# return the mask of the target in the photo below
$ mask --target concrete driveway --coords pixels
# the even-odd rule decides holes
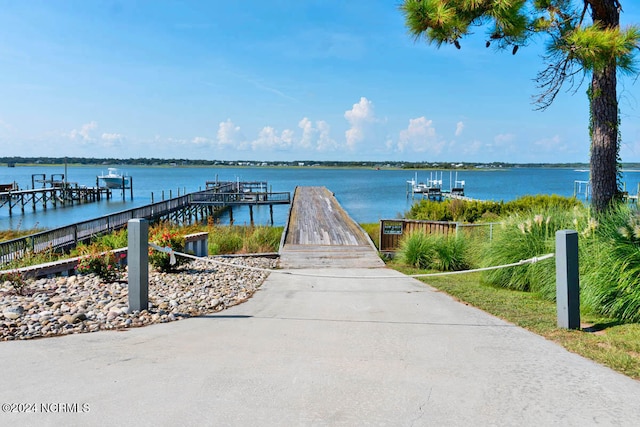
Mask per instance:
[[[296,270],[303,274],[349,276],[354,278],[307,277],[272,274],[250,301],[218,314],[120,332],[105,332],[0,344],[1,375],[0,400],[3,404],[0,425],[84,425],[339,426],[379,425],[384,426],[525,426],[637,425],[640,418],[640,383],[567,351],[552,342],[465,305],[417,281],[388,269],[334,269]],[[5,410],[37,410],[26,414]]]

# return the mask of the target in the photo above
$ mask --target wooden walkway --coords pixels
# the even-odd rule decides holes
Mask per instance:
[[[365,232],[353,221],[339,204],[331,192],[324,187],[297,187],[294,195],[283,244],[280,251],[282,268],[349,267],[383,267],[384,263],[380,258],[375,247]]]

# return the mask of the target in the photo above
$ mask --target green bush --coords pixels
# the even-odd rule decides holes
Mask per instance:
[[[513,214],[504,220],[499,227],[494,228],[494,235],[492,241],[487,243],[482,255],[482,265],[486,267],[509,264],[534,257],[555,252],[555,234],[558,230],[572,228],[583,230],[587,228],[589,223],[587,209],[577,207],[569,210],[561,208],[550,208],[539,213],[519,213]],[[482,278],[483,282],[502,287],[523,291],[530,291],[535,292],[548,299],[555,299],[555,263],[553,259],[548,259],[537,263],[494,270],[483,273]]]
[[[599,218],[599,223],[595,230],[595,239],[590,239],[587,251],[583,251],[581,262],[585,261],[581,279],[581,296],[583,305],[587,308],[608,316],[623,320],[636,322],[640,321],[640,215],[637,210],[628,207],[623,204],[613,208],[603,216]]]
[[[451,236],[436,234],[426,234],[418,232],[411,234],[401,241],[400,258],[405,264],[422,269],[433,269],[441,271],[454,271],[463,270],[469,268],[471,264],[470,260],[469,247],[465,238],[456,236]]]
[[[92,273],[97,275],[104,281],[108,283],[118,281],[121,277],[123,269],[121,262],[126,255],[124,254],[117,256],[112,252],[108,252],[102,253],[94,252],[80,258],[76,267],[76,272],[80,274],[88,274]]]
[[[416,268],[427,269],[429,265],[432,254],[432,248],[427,239],[427,235],[420,232],[416,232],[410,234],[402,239],[400,243],[399,256],[400,260],[405,264]]]
[[[494,221],[501,216],[507,216],[512,213],[523,213],[535,211],[545,211],[551,208],[565,210],[570,210],[577,206],[581,207],[582,203],[575,198],[570,198],[553,195],[538,195],[534,196],[525,196],[509,202],[479,201],[468,201],[453,199],[448,199],[440,202],[424,199],[414,204],[405,216],[410,219],[440,221],[453,221],[471,223],[482,221]]]
[[[468,253],[468,247],[467,240],[460,236],[432,235],[431,238],[434,250],[434,255],[431,261],[431,268],[443,271],[456,271],[468,269],[471,265]]]
[[[26,283],[20,272],[16,270],[17,271],[12,271],[0,274],[0,282],[9,282],[15,293],[19,295],[23,295],[26,287]]]
[[[171,228],[166,224],[160,224],[152,228],[149,233],[149,240],[157,245],[161,247],[168,247],[177,252],[184,252],[185,242],[184,236],[177,230]],[[168,272],[176,270],[178,266],[189,262],[189,259],[182,256],[175,256],[175,264],[171,264],[171,255],[149,247],[149,263],[162,272]]]
[[[211,255],[226,254],[230,254],[235,253],[241,250],[244,244],[243,237],[240,233],[238,227],[220,227],[216,226],[209,229],[209,252]]]
[[[282,233],[282,228],[266,227],[257,227],[249,231],[249,237],[245,241],[243,245],[243,251],[247,253],[256,253],[275,252],[278,250]]]

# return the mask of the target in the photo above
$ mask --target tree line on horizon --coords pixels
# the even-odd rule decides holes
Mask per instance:
[[[231,161],[223,160],[189,159],[137,158],[124,159],[120,158],[61,157],[26,157],[15,156],[11,157],[0,157],[0,163],[8,166],[25,165],[64,165],[65,163],[75,165],[95,165],[99,166],[112,165],[147,166],[291,166],[358,167],[416,169],[466,169],[489,168],[538,167],[577,168],[588,168],[589,164],[584,162],[542,163],[479,162],[443,162],[431,161],[418,162],[396,161],[337,161],[329,160],[319,161],[313,160],[273,161],[269,162],[246,160],[235,160]],[[624,163],[622,167],[640,167],[640,163]]]

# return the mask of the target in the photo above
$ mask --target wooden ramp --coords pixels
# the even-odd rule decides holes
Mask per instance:
[[[329,267],[347,268],[352,267],[383,267],[384,263],[379,257],[376,249],[369,237],[358,224],[353,221],[339,204],[332,193],[324,187],[296,187],[283,243],[280,250],[282,268],[306,268]]]

